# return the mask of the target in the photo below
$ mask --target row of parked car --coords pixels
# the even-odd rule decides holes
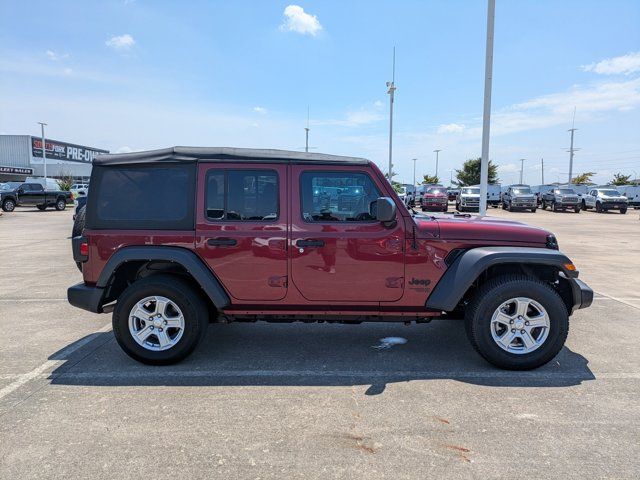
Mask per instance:
[[[535,213],[540,208],[555,211],[571,211],[578,213],[583,210],[593,209],[597,212],[616,210],[623,214],[630,208],[640,208],[640,185],[618,186],[560,185],[542,185],[532,186],[521,184],[503,186],[495,184],[488,186],[487,205],[496,208],[500,206],[507,211],[528,210]],[[419,207],[423,211],[436,211],[447,212],[449,202],[455,202],[455,209],[460,212],[478,211],[480,200],[480,189],[478,185],[454,189],[447,189],[440,185],[422,185],[413,191],[404,191],[401,195],[409,206]]]

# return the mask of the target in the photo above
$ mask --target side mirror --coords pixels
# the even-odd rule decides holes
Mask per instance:
[[[24,194],[24,190],[23,188],[19,188],[17,191],[18,194]]]
[[[395,204],[391,198],[387,197],[379,197],[375,202],[375,212],[377,220],[384,224],[388,224],[391,222],[395,222],[397,209]]]

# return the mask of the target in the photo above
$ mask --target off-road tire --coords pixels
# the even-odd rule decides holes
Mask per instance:
[[[624,214],[623,215],[627,213],[627,208],[625,207],[621,208],[620,209],[620,214]]]
[[[577,204],[574,208],[574,212],[579,214],[581,210],[580,206],[578,205]]]
[[[596,202],[595,207],[596,212],[598,213],[602,213],[604,210],[600,202]]]
[[[531,211],[531,213],[536,213],[537,209],[538,208],[532,208]]]
[[[500,368],[511,370],[528,370],[537,368],[547,363],[557,355],[563,347],[569,331],[569,318],[566,306],[556,291],[548,285],[536,279],[523,275],[504,275],[490,280],[482,286],[478,290],[465,311],[465,326],[468,338],[475,349],[485,360]],[[497,345],[491,334],[491,318],[495,310],[504,302],[512,298],[520,296],[530,298],[541,304],[547,311],[550,321],[549,333],[544,343],[538,349],[526,354],[518,354],[507,352]]]
[[[16,204],[14,200],[12,199],[6,199],[2,204],[2,210],[5,212],[12,212],[15,210]]]
[[[205,335],[208,324],[208,310],[204,300],[187,282],[174,275],[154,275],[137,281],[132,284],[123,292],[118,300],[113,313],[112,323],[114,334],[119,345],[130,357],[145,364],[158,365],[166,365],[176,363],[187,357],[196,347]],[[175,345],[167,350],[155,351],[149,350],[141,346],[132,338],[129,328],[129,315],[134,305],[143,298],[155,295],[160,295],[168,298],[176,304],[183,313],[185,326],[183,335]]]

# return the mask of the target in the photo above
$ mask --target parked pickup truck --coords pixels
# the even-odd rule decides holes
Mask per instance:
[[[628,199],[613,187],[593,188],[587,193],[582,196],[582,208],[585,210],[595,208],[596,212],[601,213],[611,210],[619,210],[620,214],[626,214],[628,207]]]
[[[516,184],[514,185],[510,185],[502,195],[502,208],[509,211],[520,210],[529,210],[534,213],[537,211],[537,197],[533,194],[529,185]]]
[[[366,159],[313,153],[233,148],[176,147],[154,151],[99,156],[94,160],[84,228],[72,241],[73,258],[82,266],[83,281],[67,289],[71,305],[96,313],[112,311],[113,332],[121,348],[135,360],[152,364],[171,364],[186,358],[203,339],[209,323],[268,321],[337,322],[351,324],[392,321],[425,323],[436,317],[464,318],[469,341],[486,360],[502,368],[520,370],[536,368],[550,361],[561,351],[569,330],[569,316],[592,303],[593,291],[579,279],[577,267],[558,248],[556,237],[545,229],[490,217],[415,214],[407,209],[376,164]]]
[[[569,209],[572,210],[576,213],[580,213],[581,209],[581,200],[578,194],[571,188],[555,188],[555,189],[544,191],[541,196],[541,208],[545,211],[548,206],[554,211],[565,211]]]
[[[74,201],[70,192],[58,190],[45,190],[41,184],[37,183],[29,183],[7,182],[8,187],[0,191],[0,205],[3,211],[8,212],[12,212],[18,206],[36,206],[39,210],[43,210],[51,206],[60,211],[65,209],[67,204]]]

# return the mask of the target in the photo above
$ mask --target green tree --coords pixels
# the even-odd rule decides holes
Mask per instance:
[[[614,174],[613,180],[609,182],[610,184],[619,186],[620,185],[626,185],[630,183],[631,179],[631,175],[626,175],[619,173],[615,173],[617,174]]]
[[[473,159],[469,159],[464,162],[462,169],[456,169],[456,179],[453,183],[461,187],[465,186],[476,185],[480,183],[481,169],[481,158],[477,158]],[[488,167],[488,180],[489,184],[493,184],[499,181],[497,174],[497,167],[490,159]]]
[[[400,183],[394,180],[391,181],[392,188],[393,188],[395,192],[400,193],[402,189],[403,185]],[[386,173],[384,174],[385,178],[389,179],[389,175],[390,174]],[[396,172],[392,172],[392,176],[396,176],[397,174]]]
[[[591,177],[596,174],[594,173],[596,172],[586,172],[576,176],[572,179],[572,183],[575,184],[586,184],[591,183]]]
[[[70,172],[66,170],[62,171],[60,176],[57,180],[59,187],[62,191],[69,191],[71,187],[74,183],[74,179]]]
[[[423,184],[439,184],[439,178],[438,176],[425,174],[423,177]]]

